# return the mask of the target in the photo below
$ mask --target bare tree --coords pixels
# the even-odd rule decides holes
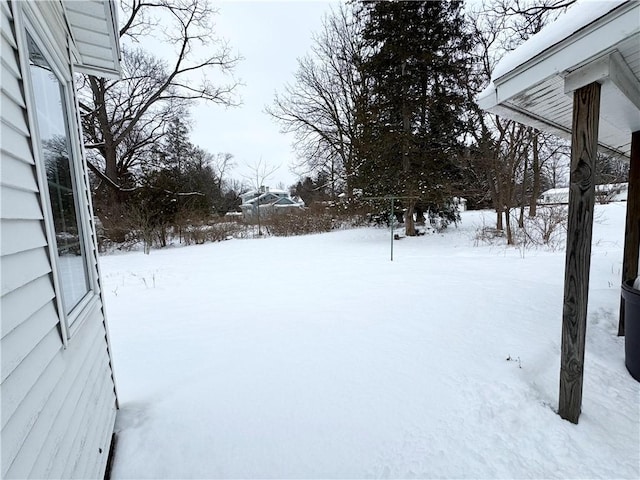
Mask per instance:
[[[219,153],[214,156],[210,157],[210,165],[214,172],[218,180],[218,187],[221,192],[224,186],[226,177],[233,168],[237,166],[237,164],[234,160],[234,156],[230,153],[224,152],[226,153]]]
[[[557,150],[548,147],[551,142],[539,132],[494,115],[490,115],[475,108],[471,113],[477,128],[470,132],[477,148],[469,163],[474,177],[487,185],[496,214],[496,227],[501,230],[506,226],[508,244],[513,242],[509,212],[517,202],[516,189],[520,184],[519,200],[520,204],[519,226],[523,224],[524,209],[527,195],[529,194],[530,215],[536,215],[535,202],[540,190],[541,176],[545,162],[557,154]],[[469,12],[476,47],[475,51],[476,61],[468,82],[470,98],[474,97],[488,84],[491,74],[500,58],[532,35],[540,31],[545,24],[564,11],[575,0],[543,0],[536,2],[525,0],[490,0]],[[502,222],[505,213],[506,225]]]
[[[264,190],[266,181],[278,170],[279,166],[272,166],[261,158],[253,164],[248,166],[250,173],[244,176],[250,188],[254,189],[257,192],[258,196],[255,201],[255,212],[258,228],[258,235],[263,236],[262,229],[259,196]]]
[[[544,25],[554,20],[570,6],[576,2],[576,0],[495,0],[487,5],[498,15],[507,19],[505,32],[510,40],[504,45],[506,49],[511,50],[526,40],[532,35],[541,30]]]
[[[365,43],[361,34],[362,25],[359,18],[351,8],[342,4],[324,18],[322,31],[315,37],[311,53],[299,60],[294,84],[285,86],[283,93],[276,95],[272,106],[267,108],[267,112],[281,124],[283,132],[293,132],[295,136],[294,147],[303,162],[300,166],[305,174],[324,174],[329,178],[332,196],[335,196],[339,183],[343,186],[348,196],[352,194],[352,179],[357,170],[356,145],[358,130],[358,122],[355,115],[357,103],[363,101],[363,81],[361,66],[365,47]]]
[[[534,138],[532,171],[533,175],[532,189],[529,208],[529,216],[534,217],[537,213],[537,200],[542,192],[543,184],[547,188],[551,187],[556,188],[565,177],[568,172],[568,164],[570,149],[569,143],[565,140],[550,134],[545,134],[538,131]]]
[[[85,77],[80,100],[83,127],[88,148],[95,150],[89,157],[89,168],[113,190],[122,191],[134,171],[147,156],[151,147],[165,132],[165,126],[170,119],[182,116],[191,102],[201,100],[225,106],[235,105],[239,102],[234,95],[238,82],[230,76],[239,59],[227,43],[213,36],[212,16],[216,13],[205,0],[185,0],[178,2],[167,0],[122,0],[123,17],[120,38],[123,43],[122,60],[123,74],[120,80],[108,80],[92,76]],[[138,45],[144,36],[150,35],[166,45],[170,58],[166,60],[158,58]],[[227,79],[215,84],[208,76],[221,74]],[[198,59],[196,49],[200,45],[207,56]]]

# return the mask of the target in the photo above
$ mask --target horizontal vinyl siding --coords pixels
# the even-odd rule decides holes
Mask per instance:
[[[36,474],[31,473],[38,465],[47,467],[58,458],[81,458],[89,452],[60,448],[61,441],[69,427],[73,416],[82,415],[83,411],[89,409],[96,424],[102,420],[102,416],[93,408],[93,403],[86,400],[98,389],[98,383],[102,378],[106,378],[108,365],[106,359],[100,356],[90,356],[92,351],[98,351],[100,347],[100,331],[96,322],[85,322],[82,328],[88,330],[86,342],[90,349],[74,352],[74,358],[67,361],[64,373],[43,410],[43,415],[34,426],[7,474],[7,478],[42,478],[50,476],[47,468]],[[91,439],[97,435],[97,425],[82,424],[77,427]],[[114,398],[103,395],[103,401],[115,405]],[[78,402],[84,391],[90,392],[82,404]],[[72,388],[80,384],[84,388]],[[86,362],[82,363],[82,358],[87,358]]]
[[[105,364],[100,379],[101,395],[90,405],[95,416],[91,420],[91,435],[85,434],[80,443],[81,447],[80,454],[75,457],[76,461],[71,471],[62,473],[69,473],[69,476],[81,479],[88,478],[97,478],[101,470],[105,467],[111,438],[104,435],[107,430],[112,434],[115,421],[115,402],[108,399],[113,398],[113,386],[105,380],[109,372],[109,365]]]
[[[8,412],[3,417],[2,442],[1,449],[2,469],[0,473],[1,478],[8,478],[6,473],[18,454],[22,445],[28,436],[50,398],[65,369],[65,364],[59,344],[59,337],[53,329],[52,335],[48,335],[14,371],[2,385],[2,410]],[[33,380],[33,385],[29,388],[21,386],[24,380],[28,385]],[[10,401],[10,405],[5,405],[5,397]],[[37,370],[44,364],[43,370]],[[53,353],[51,359],[47,358]],[[14,411],[9,411],[12,406]]]
[[[8,156],[18,159],[33,165],[34,161],[27,133],[17,130],[14,119],[5,118],[3,111],[2,121],[0,124],[0,133],[2,140],[0,146],[0,150],[3,160]],[[5,99],[3,99],[3,109],[4,111],[4,103]],[[12,100],[7,101],[12,103]]]
[[[109,405],[107,405],[106,415],[107,413],[107,421],[103,430],[103,434],[100,440],[101,445],[103,445],[101,455],[106,457],[107,459],[111,450],[111,445],[113,438],[117,413],[117,409]],[[85,478],[94,478],[103,479],[105,476],[107,464],[102,462],[94,462],[93,464],[89,464],[90,470],[86,472]],[[110,384],[105,384],[107,388],[112,388]]]
[[[20,72],[19,65],[15,60],[16,40],[10,26],[10,22],[7,18],[0,23],[0,51],[2,55],[0,60],[5,67],[11,70],[15,78],[20,78]],[[4,9],[3,7],[1,15],[5,15]]]
[[[69,472],[78,471],[76,462],[85,457],[89,463],[101,463],[102,454],[98,451],[98,447],[84,455],[80,453],[82,444],[81,439],[91,434],[101,446],[104,442],[97,433],[103,429],[113,432],[114,421],[109,417],[115,414],[115,401],[113,397],[113,387],[109,379],[109,364],[104,360],[97,363],[90,378],[95,381],[93,388],[83,390],[72,409],[67,409],[67,413],[61,421],[53,428],[46,447],[48,451],[61,452],[79,452],[73,455],[40,455],[35,463],[30,475],[34,478],[64,478],[70,476]],[[104,405],[105,413],[99,411],[95,408],[101,401]],[[68,475],[63,473],[68,467]],[[86,478],[96,478],[89,474]],[[80,428],[85,425],[89,428]]]
[[[1,410],[2,436],[2,463],[7,462],[10,458],[4,448],[11,448],[7,443],[6,438],[18,436],[22,425],[28,424],[32,413],[36,415],[53,388],[56,380],[54,376],[59,370],[62,359],[57,355],[60,351],[60,337],[56,327],[45,336],[2,383],[0,387],[0,393],[2,397]],[[10,428],[6,427],[10,422],[14,426]]]
[[[71,23],[76,26],[76,28],[87,30],[91,32],[96,31],[101,31],[104,27],[104,20],[100,18],[87,16],[74,10],[74,4],[70,4],[67,8],[68,17]]]
[[[4,382],[7,378],[24,359],[57,324],[57,313],[51,301],[47,302],[43,307],[7,335],[1,339],[1,359],[0,363],[1,381]]]
[[[32,192],[7,187],[3,187],[0,196],[0,202],[3,202],[0,206],[0,217],[4,219],[19,219],[40,220],[44,217],[37,196]]]
[[[15,102],[14,100],[6,91],[2,90],[2,117],[5,119],[9,119],[11,123],[11,127],[21,134],[28,134],[28,128],[25,116],[24,115],[24,105]],[[6,141],[3,137],[3,143]]]
[[[95,478],[104,474],[115,418],[116,400],[107,343],[102,304],[98,294],[93,297],[93,307],[86,308],[74,325],[78,326],[64,349],[55,293],[35,157],[32,149],[23,82],[20,73],[11,8],[43,12],[42,18],[49,20],[46,13],[59,6],[38,2],[28,4],[0,0],[1,95],[0,126],[0,247],[0,399],[0,478]],[[89,249],[89,265],[96,269],[96,251]],[[57,40],[65,38],[59,27],[53,33]],[[84,185],[77,194],[86,197],[88,191]],[[78,129],[74,118],[70,127]],[[62,45],[59,52],[67,52]]]
[[[3,430],[2,458],[3,462],[2,478],[23,478],[27,477],[53,423],[63,407],[63,401],[71,390],[88,388],[91,384],[89,382],[89,374],[92,363],[88,360],[92,351],[98,351],[101,341],[99,327],[93,322],[85,322],[74,338],[78,344],[77,348],[70,348],[58,351],[52,363],[54,366],[45,378],[41,377],[20,406],[25,408],[18,409]],[[5,430],[10,440],[5,442]],[[75,452],[63,452],[72,457]],[[3,463],[9,461],[8,466]]]
[[[0,292],[3,296],[10,292],[25,285],[38,277],[45,275],[51,271],[48,254],[44,248],[38,248],[2,256],[0,259],[0,269],[2,273]],[[10,232],[4,232],[5,235],[10,235]]]
[[[22,287],[3,296],[0,305],[0,317],[2,320],[1,336],[3,337],[9,333],[46,304],[52,301],[55,295],[52,283],[48,275],[44,275],[30,282]]]
[[[50,478],[70,478],[75,474],[77,477],[80,473],[79,464],[81,460],[80,455],[56,459],[51,471]],[[65,439],[65,443],[69,445],[71,450],[75,452],[80,452],[87,443],[88,430],[77,429]],[[101,384],[101,388],[95,391],[86,401],[86,403],[95,406],[109,391],[110,385]],[[86,409],[78,417],[80,424],[91,425],[95,420],[92,410]],[[113,433],[113,424],[111,424],[111,430]]]
[[[0,166],[0,185],[24,191],[37,192],[38,188],[33,165],[11,156],[2,151],[2,163]]]
[[[0,256],[3,256],[47,246],[47,242],[44,230],[41,221],[0,219]]]
[[[24,107],[23,103],[22,94],[20,83],[15,71],[11,64],[11,58],[6,62],[4,58],[1,63],[2,85],[1,89],[5,99],[9,99],[18,105]]]

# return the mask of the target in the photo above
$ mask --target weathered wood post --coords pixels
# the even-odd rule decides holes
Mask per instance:
[[[594,175],[597,152],[601,85],[594,82],[574,91],[569,204],[564,289],[559,404],[559,413],[562,418],[577,424],[581,409],[583,382],[583,373],[592,232],[595,195]]]
[[[638,268],[640,237],[640,131],[636,131],[632,135],[630,158],[629,180],[627,196],[627,204],[625,234],[624,248],[622,270],[622,283],[636,278],[638,274]],[[621,298],[620,313],[618,335],[622,337],[625,333],[625,327],[624,320],[625,308],[624,299]]]

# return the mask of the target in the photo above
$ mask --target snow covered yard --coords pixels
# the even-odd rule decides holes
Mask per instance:
[[[624,369],[623,339],[616,337],[625,203],[598,206],[599,221],[595,224],[582,417],[577,427],[557,416],[564,253],[473,244],[476,229],[490,212],[464,212],[462,225],[441,235],[402,239],[394,244],[394,263],[389,261],[389,231],[370,228],[303,237],[238,240],[205,245],[102,257],[101,262],[121,410],[116,425],[119,437],[112,478],[560,478],[640,478],[640,387]]]

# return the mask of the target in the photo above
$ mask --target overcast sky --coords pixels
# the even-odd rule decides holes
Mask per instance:
[[[227,39],[234,50],[244,57],[234,72],[244,84],[239,91],[243,104],[239,107],[226,109],[215,105],[200,104],[192,109],[193,130],[192,142],[212,153],[228,152],[233,154],[238,165],[231,175],[239,180],[250,172],[245,166],[254,164],[261,158],[271,166],[281,166],[266,183],[274,187],[281,181],[287,187],[297,181],[297,176],[290,171],[290,166],[296,159],[291,147],[292,137],[279,132],[279,126],[264,112],[265,106],[272,103],[275,91],[282,91],[284,84],[293,81],[297,58],[306,54],[310,50],[312,33],[319,30],[323,16],[337,2],[303,1],[226,1],[211,2],[220,12],[215,18],[217,35]]]

